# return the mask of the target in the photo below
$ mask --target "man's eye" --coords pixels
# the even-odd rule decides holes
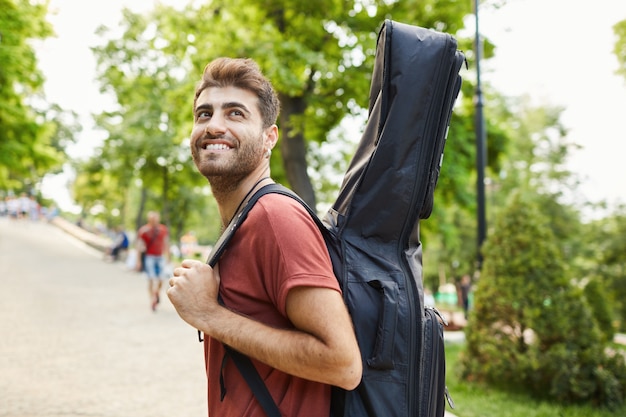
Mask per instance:
[[[232,110],[230,112],[231,117],[232,116],[243,116],[244,113],[240,110],[236,109]]]
[[[211,113],[207,111],[202,111],[197,114],[198,119],[199,118],[209,118],[211,117]]]

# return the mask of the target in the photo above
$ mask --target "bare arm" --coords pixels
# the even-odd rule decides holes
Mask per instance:
[[[350,389],[355,388],[360,381],[362,370],[361,358],[349,315],[340,294],[334,290],[314,287],[298,287],[291,290],[287,297],[287,315],[297,329],[291,330],[274,328],[220,306],[217,300],[217,289],[219,285],[219,273],[200,261],[184,260],[181,268],[176,268],[167,293],[181,317],[195,328],[245,354],[284,372],[307,379]]]

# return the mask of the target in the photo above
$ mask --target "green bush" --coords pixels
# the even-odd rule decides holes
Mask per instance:
[[[549,399],[534,398],[527,392],[516,389],[505,389],[501,387],[482,383],[468,383],[466,379],[461,379],[459,361],[461,356],[466,349],[466,343],[447,342],[445,351],[447,363],[446,384],[455,403],[455,407],[452,413],[459,417],[579,417],[607,417],[626,416],[626,404],[617,409],[602,408],[588,404],[577,404],[565,405]],[[625,346],[616,346],[623,350]]]
[[[494,228],[484,246],[484,266],[474,297],[474,307],[466,330],[467,346],[461,361],[463,378],[526,390],[538,398],[546,398],[566,404],[583,403],[612,407],[620,406],[625,398],[624,358],[620,355],[611,356],[606,353],[604,339],[580,289],[571,285],[559,248],[549,225],[529,194],[514,193],[496,220]]]
[[[612,303],[609,297],[606,293],[602,284],[598,279],[591,279],[584,288],[584,295],[602,334],[603,334],[605,341],[612,341],[615,335],[615,328],[613,324],[612,310],[613,312]]]

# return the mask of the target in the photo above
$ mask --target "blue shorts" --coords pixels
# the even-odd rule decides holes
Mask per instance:
[[[144,269],[147,275],[147,279],[165,279],[165,260],[163,256],[158,256],[150,255],[146,254],[144,264]]]

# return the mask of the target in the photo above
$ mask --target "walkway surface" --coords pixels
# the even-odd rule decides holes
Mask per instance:
[[[181,320],[165,295],[156,314],[150,310],[146,283],[141,275],[125,270],[122,264],[104,263],[101,254],[52,225],[43,222],[15,221],[1,217],[0,226],[0,417],[195,417],[206,416],[206,382],[203,369],[203,351],[195,330]]]
[[[150,310],[146,282],[140,274],[126,270],[122,263],[111,264],[103,261],[102,253],[54,225],[44,222],[18,221],[0,217],[0,349],[0,417],[206,417],[206,381],[203,369],[203,351],[195,330],[181,320],[165,295],[156,313]],[[451,340],[462,340],[462,332],[447,333]],[[445,417],[455,417],[447,412]]]

